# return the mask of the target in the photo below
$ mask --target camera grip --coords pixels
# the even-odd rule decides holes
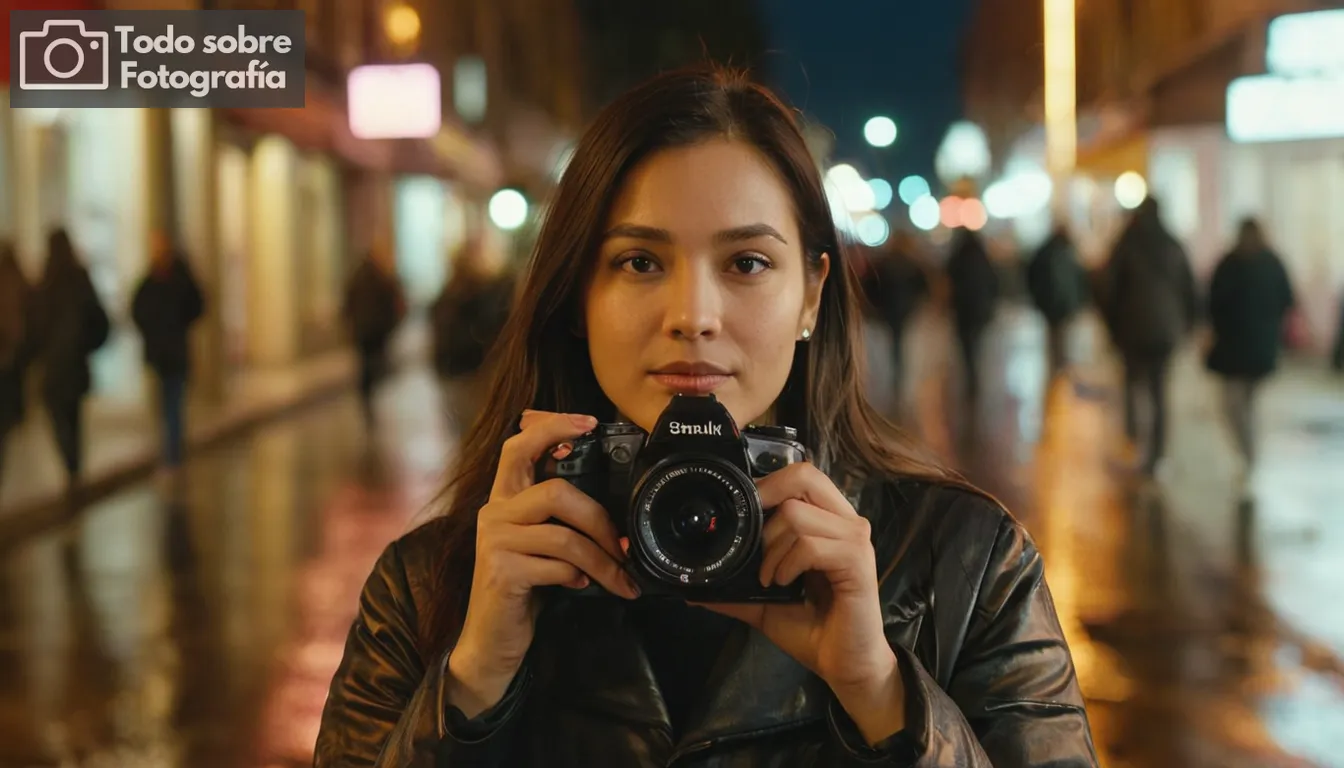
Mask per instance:
[[[557,478],[561,478],[594,499],[601,500],[601,475],[592,472],[586,461],[589,455],[582,444],[576,444],[574,450],[563,459],[555,459],[549,451],[535,463],[534,478],[537,483]],[[598,597],[612,597],[611,593],[590,577],[589,585],[580,589],[561,586],[551,586],[539,588],[542,593],[557,596]],[[546,522],[578,530],[562,520],[552,517]]]

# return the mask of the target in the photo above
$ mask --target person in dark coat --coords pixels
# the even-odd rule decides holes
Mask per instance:
[[[1057,371],[1067,364],[1066,338],[1069,324],[1087,302],[1087,276],[1079,261],[1073,241],[1066,228],[1059,225],[1036,252],[1027,267],[1027,286],[1033,302],[1046,321],[1049,329],[1050,370]]]
[[[1101,308],[1112,337],[1123,358],[1125,374],[1125,425],[1127,437],[1137,446],[1140,440],[1139,407],[1142,392],[1151,406],[1151,421],[1140,464],[1145,474],[1153,476],[1164,455],[1167,436],[1167,387],[1170,362],[1181,343],[1192,331],[1198,315],[1198,302],[1194,276],[1185,250],[1162,223],[1158,202],[1150,197],[1141,204],[1118,239],[1101,278],[1105,295]]]
[[[202,295],[188,262],[161,232],[153,237],[150,270],[140,284],[134,297],[132,311],[134,321],[144,340],[144,359],[159,381],[159,394],[163,433],[163,459],[165,467],[171,470],[180,466],[184,454],[186,389],[190,371],[189,329],[202,315],[204,308]]]
[[[0,243],[0,483],[3,483],[7,439],[8,433],[23,421],[25,413],[24,393],[27,358],[31,347],[30,288],[9,243]]]
[[[907,325],[921,301],[928,295],[930,288],[928,278],[918,259],[917,252],[918,245],[908,233],[897,230],[885,248],[874,250],[861,280],[866,298],[873,312],[888,328],[891,338],[891,351],[895,381],[902,382],[905,367],[904,338]]]
[[[1257,221],[1247,218],[1242,222],[1238,240],[1233,250],[1224,256],[1215,269],[1209,290],[1208,311],[1215,339],[1206,360],[1208,369],[1222,379],[1225,415],[1248,470],[1254,463],[1254,405],[1259,386],[1277,367],[1285,318],[1294,304],[1294,293],[1286,270],[1281,260],[1269,246]]]
[[[951,302],[955,328],[963,362],[967,398],[978,397],[980,385],[978,360],[984,332],[993,319],[1000,292],[999,277],[983,241],[979,235],[969,230],[958,229],[946,268],[951,290]]]
[[[444,394],[450,429],[456,434],[463,434],[477,414],[484,394],[483,385],[489,374],[487,362],[511,309],[515,280],[496,250],[487,246],[480,236],[471,236],[453,258],[453,274],[431,307],[431,319],[433,342],[433,363]]]
[[[405,315],[406,307],[403,291],[395,276],[383,264],[377,253],[370,251],[351,275],[347,284],[343,308],[343,312],[359,357],[359,393],[366,424],[371,427],[375,417],[373,403],[376,386],[386,377],[388,366],[388,347],[393,334]]]
[[[49,235],[47,263],[37,294],[37,317],[35,327],[38,339],[37,359],[42,369],[42,395],[49,414],[55,439],[68,475],[70,493],[77,491],[83,460],[82,406],[91,386],[89,356],[107,341],[110,331],[110,322],[86,269],[79,261],[68,233],[58,228]]]

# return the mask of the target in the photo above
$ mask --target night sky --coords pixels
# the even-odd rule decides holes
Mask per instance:
[[[961,34],[975,0],[758,0],[769,29],[771,51],[764,62],[773,83],[792,103],[836,133],[836,158],[854,163],[866,177],[881,175],[894,184],[910,172],[933,179],[933,157],[948,125],[960,116],[959,49]],[[885,113],[899,125],[898,141],[883,151],[869,147],[863,139],[863,126],[869,116]]]

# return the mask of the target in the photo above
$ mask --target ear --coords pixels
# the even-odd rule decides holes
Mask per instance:
[[[806,282],[803,309],[799,321],[797,334],[800,338],[804,329],[815,335],[823,289],[829,274],[830,262],[829,254],[823,253],[820,257],[820,264],[818,272],[814,275],[809,275]]]

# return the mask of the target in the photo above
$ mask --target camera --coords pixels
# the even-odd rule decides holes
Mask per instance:
[[[19,67],[19,89],[24,90],[58,91],[63,90],[107,90],[109,86],[109,34],[104,31],[89,31],[82,20],[46,20],[41,31],[25,31],[20,34]]]
[[[674,395],[650,435],[629,423],[605,423],[573,441],[571,452],[558,460],[548,454],[536,466],[537,481],[561,477],[604,505],[619,532],[630,541],[628,571],[644,595],[682,598],[697,602],[800,602],[803,597],[801,580],[786,586],[760,586],[759,571],[762,561],[762,529],[769,512],[763,509],[754,480],[794,463],[808,460],[808,453],[791,427],[750,426],[740,432],[726,408],[713,396]],[[594,585],[587,590],[601,594],[602,590]]]

